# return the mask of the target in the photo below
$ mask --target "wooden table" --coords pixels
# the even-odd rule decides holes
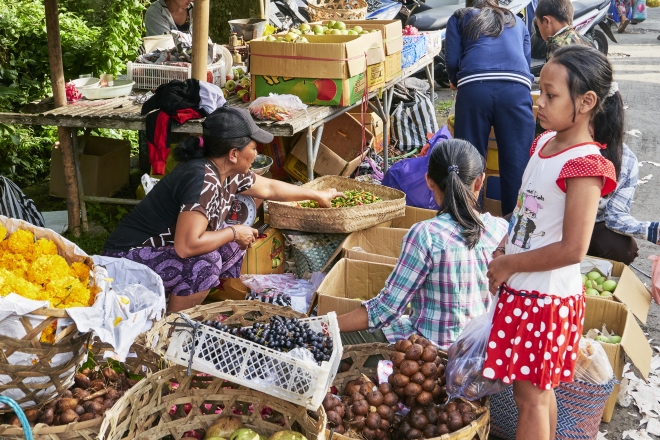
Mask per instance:
[[[0,124],[48,125],[73,128],[72,133],[76,173],[83,220],[83,231],[87,228],[85,202],[115,203],[122,204],[137,204],[139,200],[84,196],[79,162],[89,131],[94,128],[108,128],[134,130],[146,130],[146,116],[140,115],[141,105],[136,105],[130,97],[121,97],[107,100],[91,101],[79,101],[59,108],[31,113],[0,113]],[[304,111],[299,111],[290,119],[278,122],[264,121],[256,121],[257,125],[276,136],[284,136],[289,137],[306,130],[307,142],[308,179],[313,181],[314,175],[313,171],[325,123],[360,105],[360,101],[353,105],[346,107],[317,106],[311,105]],[[384,85],[382,89],[370,93],[370,107],[383,121],[383,144],[384,172],[388,168],[389,117],[395,85],[423,69],[431,86],[431,99],[434,100],[434,57],[439,54],[441,48],[436,48],[433,52],[428,53],[412,66],[403,70],[400,75]],[[203,119],[196,119],[172,128],[173,132],[201,134]],[[246,108],[249,104],[238,100],[235,96],[229,99],[229,105]],[[85,135],[78,139],[78,128],[83,128]]]

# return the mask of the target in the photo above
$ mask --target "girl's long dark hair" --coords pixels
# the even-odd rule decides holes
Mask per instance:
[[[243,137],[227,139],[221,139],[205,135],[202,142],[200,137],[190,137],[177,145],[174,149],[172,153],[177,162],[186,162],[193,159],[206,157],[213,158],[221,157],[227,154],[233,149],[243,150],[252,140],[248,137]]]
[[[510,10],[500,7],[496,0],[466,0],[466,8],[459,9],[454,14],[464,24],[464,28],[463,32],[465,36],[473,40],[477,40],[482,35],[489,36],[495,38],[499,37],[506,27],[513,27],[516,23],[516,17]],[[465,22],[469,16],[467,24]],[[475,10],[478,13],[474,14]]]
[[[474,181],[481,176],[484,170],[484,160],[475,147],[466,140],[452,139],[443,141],[434,147],[429,158],[428,176],[439,188],[444,194],[444,200],[439,213],[449,213],[462,228],[461,234],[467,243],[470,249],[474,248],[480,240],[484,225],[475,209],[478,205],[478,201],[471,191],[471,187]]]
[[[573,121],[577,113],[576,98],[592,90],[597,96],[598,102],[591,115],[591,120],[594,131],[594,140],[607,146],[602,152],[603,156],[614,164],[618,180],[621,169],[623,150],[624,120],[624,107],[622,97],[618,91],[608,97],[613,81],[613,69],[608,59],[600,52],[593,48],[581,45],[569,45],[556,50],[549,62],[557,63],[565,67],[568,73],[568,84],[574,108]]]

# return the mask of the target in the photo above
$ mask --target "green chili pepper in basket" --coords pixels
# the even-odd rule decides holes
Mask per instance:
[[[367,191],[353,190],[348,190],[344,192],[344,197],[338,197],[332,200],[331,203],[332,208],[339,208],[360,206],[375,203],[382,201],[383,199]],[[319,204],[315,201],[298,202],[298,206],[305,208],[319,208]]]

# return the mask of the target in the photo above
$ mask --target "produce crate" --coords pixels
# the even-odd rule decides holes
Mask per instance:
[[[329,335],[333,342],[333,351],[330,360],[319,365],[297,359],[285,353],[281,353],[263,346],[205,325],[199,326],[194,339],[189,330],[174,328],[164,359],[188,368],[192,351],[193,359],[191,365],[193,369],[260,391],[265,392],[282,399],[315,410],[320,406],[327,389],[334,378],[342,352],[340,335],[336,315],[332,313],[326,316],[300,319],[302,323],[309,323],[312,330]]]
[[[192,64],[186,67],[127,62],[127,78],[135,83],[134,88],[151,90],[156,88],[173,80],[178,80],[183,81],[192,78]],[[225,65],[224,61],[219,62],[208,66],[207,77],[207,81],[221,87],[225,85],[226,78]]]
[[[402,69],[406,69],[416,63],[421,57],[425,55],[427,50],[426,43],[426,37],[423,35],[412,35],[414,36],[403,35],[403,49],[401,53],[401,61]]]
[[[308,3],[308,10],[310,17],[310,22],[326,20],[337,20],[341,21],[350,20],[362,20],[366,19],[368,5],[365,0],[313,0]]]
[[[270,223],[274,228],[323,233],[349,233],[368,228],[405,215],[405,194],[401,191],[380,185],[359,182],[350,178],[334,176],[323,176],[302,186],[318,190],[334,188],[339,191],[354,190],[368,191],[384,200],[380,202],[353,207],[339,208],[302,208],[295,202],[269,202]]]
[[[136,440],[152,440],[166,438],[181,439],[193,430],[203,438],[203,432],[221,415],[231,414],[240,416],[245,427],[255,430],[260,435],[268,436],[283,430],[295,430],[300,432],[309,440],[325,440],[324,431],[327,420],[323,407],[319,407],[317,412],[318,420],[313,419],[305,409],[272,396],[231,384],[222,379],[197,373],[187,376],[185,367],[175,366],[156,373],[137,384],[129,395],[122,397],[113,408],[115,418],[105,417],[97,440],[119,440],[125,438]]]
[[[441,49],[442,45],[442,34],[445,30],[439,30],[435,31],[427,31],[420,33],[425,36],[426,40],[426,49],[428,53]]]
[[[364,365],[372,358],[389,360],[391,354],[395,352],[394,346],[382,343],[372,343],[346,346],[342,358],[342,363],[351,365],[346,371],[338,373],[332,385],[340,392],[344,390],[347,383],[364,375],[376,381],[377,375],[376,366],[369,367]],[[490,416],[488,398],[483,398],[482,403],[482,411],[478,418],[469,425],[455,432],[427,440],[488,440]],[[355,440],[349,437],[335,433],[331,437],[338,440]],[[440,356],[446,365],[447,353],[440,351]],[[326,430],[326,437],[330,439],[330,431]]]

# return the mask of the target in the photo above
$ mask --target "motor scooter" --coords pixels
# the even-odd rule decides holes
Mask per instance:
[[[460,0],[403,0],[401,11],[399,17],[403,18],[406,9],[411,11],[403,24],[414,26],[421,31],[429,31],[442,30],[443,49],[440,54],[436,57],[434,66],[436,82],[443,87],[449,87],[449,81],[445,65],[444,36],[444,30],[450,17],[459,9],[465,7],[465,2]],[[611,20],[608,16],[608,10],[611,0],[574,0],[573,4],[574,8],[574,18],[573,25],[578,32],[588,38],[596,48],[606,55],[608,51],[608,39],[617,42],[611,30]],[[531,73],[538,77],[545,62],[546,46],[535,27],[534,11],[537,0],[499,0],[499,4],[520,17],[527,24],[532,44],[532,62],[530,67]]]

